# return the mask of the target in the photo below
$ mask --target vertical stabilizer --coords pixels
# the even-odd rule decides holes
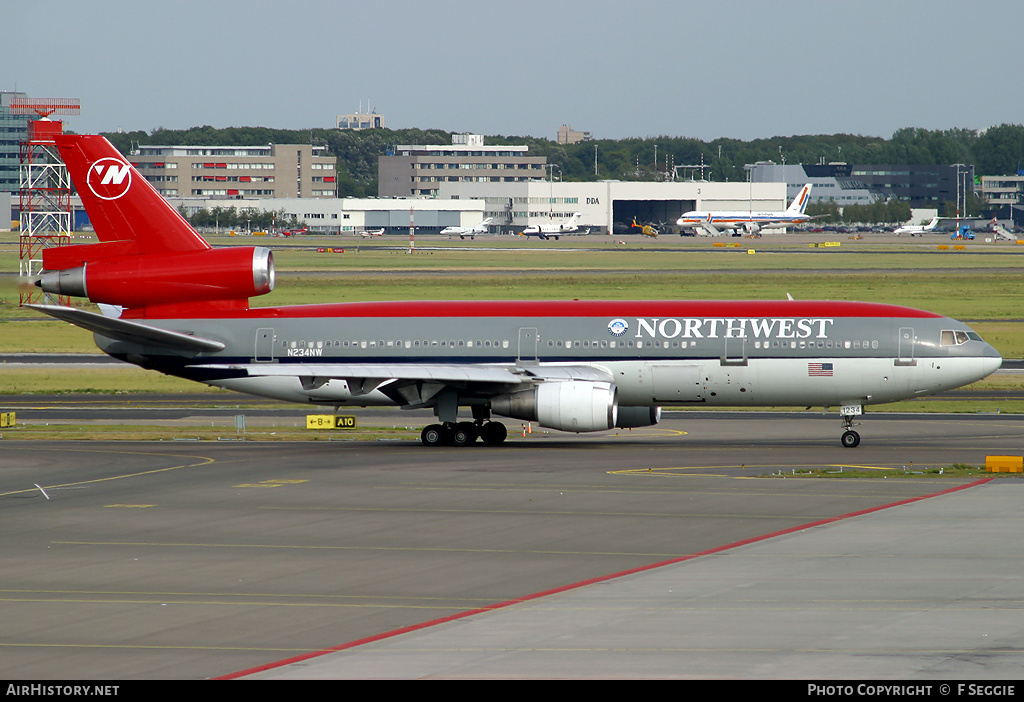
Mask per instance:
[[[808,202],[812,184],[809,183],[804,185],[787,210],[787,212],[803,214],[806,208]]]
[[[66,135],[55,136],[55,142],[101,243],[120,242],[129,244],[125,248],[141,254],[157,254],[180,253],[207,250],[211,248],[188,223],[103,136],[96,135]]]

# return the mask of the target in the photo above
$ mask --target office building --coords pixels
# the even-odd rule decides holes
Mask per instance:
[[[544,179],[546,175],[546,157],[527,156],[528,147],[504,145],[489,146],[484,144],[484,136],[472,134],[454,134],[450,145],[401,145],[378,159],[378,194],[382,197],[437,196],[443,183],[479,182],[512,183]]]
[[[142,146],[130,155],[130,160],[144,177],[165,197],[202,197],[333,198],[337,195],[336,157],[327,154],[327,147],[304,144],[271,144],[266,146]]]
[[[13,193],[15,201],[17,201],[20,184],[20,155],[21,143],[27,139],[29,121],[39,118],[34,115],[16,114],[11,111],[11,104],[14,98],[27,98],[26,93],[0,91],[0,192],[6,192]]]

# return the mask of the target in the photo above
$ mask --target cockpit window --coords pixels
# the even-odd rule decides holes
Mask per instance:
[[[981,337],[976,332],[967,332],[959,330],[941,330],[941,346],[950,346],[959,345],[971,340],[981,341]]]

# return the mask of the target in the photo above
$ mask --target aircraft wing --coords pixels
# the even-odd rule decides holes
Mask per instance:
[[[585,366],[411,364],[309,363],[204,364],[196,368],[233,375],[241,371],[248,377],[296,377],[306,390],[316,390],[332,380],[343,380],[353,396],[379,391],[406,410],[435,406],[442,391],[451,386],[461,392],[483,397],[492,397],[513,391],[519,386],[540,382],[597,381],[614,382],[611,374],[601,369]]]
[[[202,364],[203,369],[233,371],[243,370],[250,376],[294,376],[365,381],[371,379],[398,381],[422,381],[449,384],[496,384],[515,385],[535,381],[595,381],[614,382],[611,374],[601,369],[588,366],[560,365],[543,366],[537,365],[429,364],[331,363],[281,363],[217,364]]]
[[[432,381],[444,383],[490,383],[519,384],[529,379],[511,372],[506,366],[419,364],[301,363],[256,363],[250,364],[203,364],[203,369],[236,371],[243,370],[251,377],[262,376],[290,376],[313,377],[326,379],[363,380],[367,379]]]
[[[133,321],[110,317],[80,309],[62,306],[25,304],[25,307],[37,310],[56,318],[109,338],[130,343],[162,347],[181,353],[194,354],[201,352],[213,352],[223,350],[226,346],[221,342],[163,329]]]

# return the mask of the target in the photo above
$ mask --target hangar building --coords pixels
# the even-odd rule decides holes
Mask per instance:
[[[683,213],[693,210],[783,210],[788,206],[785,183],[726,183],[699,181],[665,182],[628,182],[622,181],[568,182],[534,181],[514,183],[464,182],[440,183],[438,193],[439,198],[484,200],[485,206],[484,217],[493,217],[502,230],[519,231],[531,225],[567,223],[575,212],[583,213],[579,226],[592,229],[593,233],[626,234],[635,217],[636,223],[675,226],[675,222]]]
[[[529,181],[518,183],[480,183],[466,182],[443,184],[438,197],[384,198],[167,198],[176,207],[183,207],[186,212],[223,207],[294,214],[311,232],[346,233],[382,228],[390,235],[408,233],[411,209],[417,232],[425,234],[437,233],[446,226],[472,226],[491,216],[498,230],[506,233],[517,232],[530,225],[567,223],[575,212],[581,212],[580,227],[602,234],[627,234],[634,219],[640,224],[653,224],[675,231],[675,222],[682,213],[692,210],[783,210],[787,205],[785,183],[716,183],[700,181],[670,182],[626,182],[622,181],[570,182]]]
[[[397,199],[385,198],[270,198],[248,199],[204,198],[167,198],[171,205],[190,214],[200,210],[232,207],[242,211],[249,209],[261,212],[282,212],[286,215],[294,215],[312,233],[337,234],[359,233],[368,230],[384,229],[385,233],[407,234],[411,217],[415,223],[417,233],[428,234],[437,233],[446,226],[473,226],[482,221],[484,204],[481,200],[465,199],[456,201],[422,198]]]

